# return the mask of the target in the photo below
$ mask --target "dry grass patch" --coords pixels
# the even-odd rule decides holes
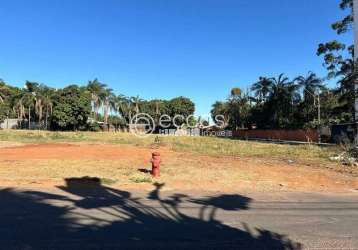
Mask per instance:
[[[193,189],[219,191],[281,191],[346,191],[351,189],[358,188],[356,178],[326,169],[327,165],[334,169],[342,167],[327,160],[329,156],[335,154],[337,149],[331,148],[321,148],[313,145],[291,146],[215,138],[199,137],[161,137],[157,141],[155,136],[144,138],[138,138],[130,134],[118,133],[63,132],[21,131],[0,131],[0,137],[8,142],[26,144],[19,147],[4,148],[0,149],[0,185],[8,185],[32,183],[55,183],[55,185],[67,178],[90,176],[100,178],[104,184],[118,186],[133,185],[137,188],[142,188],[156,181],[165,182],[167,187],[174,189]],[[144,169],[150,170],[150,161],[151,153],[155,150],[159,150],[162,154],[162,164],[161,179],[153,180],[149,173],[139,170]]]
[[[128,133],[87,132],[60,132],[38,131],[26,131],[22,130],[14,131],[5,131],[0,131],[0,141],[20,143],[55,143],[64,142],[79,143],[132,145],[151,148],[159,146],[166,147],[178,152],[188,152],[213,156],[232,156],[285,159],[289,160],[317,162],[327,163],[329,156],[336,155],[341,149],[337,147],[324,148],[313,145],[284,145],[247,141],[208,137],[181,137],[157,136],[153,135],[144,138],[140,138]]]

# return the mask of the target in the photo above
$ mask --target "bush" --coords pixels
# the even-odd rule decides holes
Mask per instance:
[[[88,124],[88,130],[93,132],[97,132],[101,131],[101,128],[99,124],[95,122],[93,123]]]

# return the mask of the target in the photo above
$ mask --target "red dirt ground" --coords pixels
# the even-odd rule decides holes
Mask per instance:
[[[265,183],[275,187],[280,186],[286,191],[319,191],[323,190],[334,191],[344,191],[358,189],[358,183],[357,178],[324,168],[299,164],[289,164],[285,162],[271,159],[227,157],[220,158],[202,155],[174,152],[167,148],[159,148],[163,156],[163,161],[169,169],[175,170],[179,168],[183,170],[178,171],[178,176],[170,176],[168,173],[168,181],[177,189],[183,188],[187,189],[199,187],[203,189],[211,190],[214,185],[216,189],[224,188],[227,189],[249,186],[254,192],[258,185]],[[54,160],[65,160],[126,161],[132,165],[145,162],[148,163],[150,158],[150,154],[154,149],[129,145],[87,144],[41,144],[37,145],[27,145],[1,148],[0,153],[0,163],[5,164],[8,166],[17,162],[24,162]],[[215,172],[215,168],[220,168],[220,175],[227,179],[228,183],[221,184],[216,181]],[[193,176],[182,174],[189,165],[196,168]],[[8,180],[0,179],[0,186],[6,186],[12,184]],[[48,185],[51,181],[42,179],[35,182],[38,184]],[[243,173],[244,177],[235,181],[235,177],[230,176],[238,173]],[[25,183],[20,179],[16,179],[16,183],[21,185]],[[194,176],[199,172],[202,176]],[[246,180],[246,175],[251,178]],[[187,182],[185,178],[191,178]]]
[[[37,145],[27,145],[16,147],[6,148],[2,148],[0,152],[0,160],[27,160],[40,159],[77,160],[117,160],[148,155],[148,149],[138,148],[119,147],[116,145],[104,145],[64,144],[41,144]]]

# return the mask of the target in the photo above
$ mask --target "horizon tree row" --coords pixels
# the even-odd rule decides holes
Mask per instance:
[[[168,100],[143,100],[139,96],[133,97],[129,97],[122,95],[115,95],[112,89],[97,79],[88,82],[87,86],[70,85],[60,89],[55,89],[40,83],[26,81],[24,88],[20,88],[9,85],[0,79],[0,122],[7,118],[14,118],[22,120],[33,121],[43,124],[43,128],[55,130],[99,130],[99,122],[106,124],[112,124],[122,127],[127,127],[134,115],[143,112],[150,114],[156,119],[163,114],[173,115],[177,113],[186,117],[193,114],[195,110],[195,105],[190,99],[182,96]]]
[[[228,128],[235,129],[256,127],[262,129],[281,129],[316,128],[320,125],[334,124],[353,121],[353,110],[346,107],[353,107],[353,104],[347,105],[354,100],[348,100],[343,96],[341,91],[337,88],[329,89],[324,83],[322,79],[317,77],[315,73],[309,72],[307,76],[299,76],[291,80],[282,73],[277,77],[260,77],[259,80],[250,86],[250,90],[253,94],[248,91],[244,92],[239,88],[232,89],[227,101],[218,101],[213,104],[211,114],[213,118],[217,115],[223,115],[228,124]],[[320,110],[320,117],[317,116]]]

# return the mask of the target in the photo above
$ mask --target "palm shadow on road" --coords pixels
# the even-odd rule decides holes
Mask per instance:
[[[58,187],[63,191],[58,194],[53,194],[44,192],[22,191],[11,189],[4,189],[0,191],[0,244],[0,249],[300,249],[301,245],[292,241],[285,236],[263,229],[252,230],[246,225],[244,230],[232,227],[224,224],[215,218],[215,210],[220,209],[231,211],[249,209],[250,198],[238,195],[224,195],[195,199],[182,194],[178,194],[162,197],[161,192],[163,184],[155,184],[155,189],[148,194],[146,201],[142,199],[133,197],[132,193],[103,186],[100,182],[77,179],[67,179],[65,186]],[[187,215],[182,207],[183,202],[199,206],[199,216]],[[210,211],[207,219],[204,215],[206,210]]]

